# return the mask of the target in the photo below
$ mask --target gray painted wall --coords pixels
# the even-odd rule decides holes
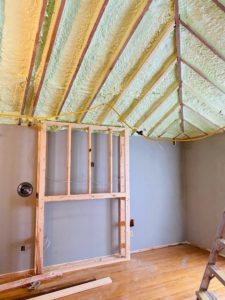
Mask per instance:
[[[140,137],[132,137],[130,141],[131,171],[131,217],[135,219],[134,235],[131,241],[132,249],[136,250],[170,243],[179,242],[185,240],[183,219],[184,213],[181,191],[180,160],[180,146],[174,146],[170,143],[155,143],[147,141]],[[0,129],[0,187],[1,191],[0,216],[1,235],[0,254],[0,273],[4,273],[31,268],[33,254],[32,250],[34,231],[34,196],[26,199],[17,196],[16,189],[20,182],[25,181],[35,182],[36,150],[37,137],[34,129],[1,124]],[[110,254],[117,251],[117,200],[99,200],[47,204],[45,211],[46,218],[45,229],[45,265],[54,264]],[[46,193],[63,193],[65,186],[65,146],[63,142],[66,133],[49,134],[48,154],[49,160]],[[86,192],[87,174],[87,167],[84,163],[86,154],[86,146],[87,140],[84,133],[73,132],[73,150],[72,191],[81,192]],[[95,166],[92,170],[93,180],[93,190],[97,192],[107,191],[107,140],[106,136],[93,135],[92,139],[93,149],[92,156]],[[114,151],[115,155],[114,174],[114,188],[116,191],[118,184],[118,149],[117,138],[114,138]],[[27,249],[24,253],[20,251],[20,246],[25,244]]]

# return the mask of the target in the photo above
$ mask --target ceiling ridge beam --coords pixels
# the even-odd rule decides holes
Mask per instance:
[[[221,53],[220,54],[216,48],[209,44],[207,40],[205,39],[195,31],[187,24],[184,21],[180,20],[180,24],[185,28],[196,38],[202,43],[217,56],[222,60],[225,62],[225,58]]]
[[[75,69],[72,77],[70,81],[65,94],[64,95],[63,99],[57,112],[57,114],[58,116],[61,112],[65,103],[70,92],[74,82],[80,69],[82,63],[87,52],[89,48],[95,33],[99,24],[101,20],[105,10],[108,4],[109,0],[104,0],[104,1],[99,11],[99,13],[96,19],[92,29],[88,38],[85,46],[82,51]]]
[[[126,76],[121,85],[122,87],[120,92],[116,95],[113,98],[110,102],[110,105],[105,108],[97,120],[97,123],[101,124],[104,122],[108,115],[111,110],[112,105],[113,107],[118,103],[122,96],[127,90],[132,83],[136,78],[137,76],[142,70],[145,65],[153,56],[156,52],[162,43],[174,29],[174,21],[167,23],[166,25],[161,31],[156,39],[152,44],[152,46],[145,48],[149,50],[145,50],[141,57],[139,58],[137,62],[134,66]]]
[[[190,126],[197,130],[198,131],[204,133],[202,134],[207,134],[207,132],[205,132],[205,131],[201,129],[190,121],[187,121],[185,118],[185,123],[189,124],[189,126]]]
[[[63,12],[66,0],[61,0],[61,2],[56,20],[54,26],[54,27],[51,38],[50,43],[44,65],[43,71],[41,75],[41,79],[39,83],[39,84],[34,100],[33,99],[32,116],[33,116],[35,112],[39,98],[41,90],[44,80],[47,69],[50,59],[52,51],[55,41],[58,30]]]
[[[178,87],[178,83],[176,82],[173,83],[173,84],[168,87],[164,94],[155,101],[152,104],[149,108],[135,124],[134,127],[137,129],[152,115],[165,101],[169,97],[176,91],[177,91]],[[133,132],[134,133],[136,130],[133,131]]]
[[[220,1],[216,0],[211,0],[222,10],[225,14],[225,7]]]
[[[176,63],[176,56],[173,54],[166,62],[163,66],[151,79],[143,88],[138,98],[134,99],[133,101],[121,116],[120,115],[119,121],[123,121],[128,118],[135,109],[143,100],[157,85],[161,83],[161,82],[168,74],[172,69]]]
[[[183,100],[182,83],[182,79],[181,60],[181,52],[180,33],[180,24],[179,5],[179,0],[174,0],[175,19],[176,40],[175,42],[176,46],[177,58],[177,63],[178,81],[179,83],[178,98],[180,106],[180,117],[181,121],[180,125],[181,129],[181,132],[184,132],[184,126],[183,107]]]
[[[20,115],[23,115],[25,110],[28,94],[30,83],[32,76],[32,74],[35,63],[36,53],[37,55],[38,44],[42,28],[43,23],[44,21],[45,13],[48,1],[47,0],[43,0],[42,4],[42,8],[41,8],[39,20],[36,34],[34,43],[32,55],[29,68],[28,75],[26,81],[22,103],[21,109],[20,111]],[[19,126],[21,123],[21,119],[19,119]]]
[[[126,47],[128,43],[132,37],[138,26],[142,20],[145,14],[149,8],[152,2],[152,0],[148,0],[145,5],[140,14],[134,23],[129,33],[113,60],[104,77],[94,94],[94,96],[89,99],[88,99],[87,103],[84,99],[84,107],[82,107],[83,110],[87,110],[90,108],[98,94],[104,84],[109,76],[109,75]],[[80,114],[77,120],[77,123],[79,123],[83,121],[87,113],[87,111],[81,114]],[[83,104],[80,105],[83,106]]]
[[[166,133],[167,133],[168,130],[173,126],[174,126],[175,123],[180,121],[178,120],[180,119],[176,119],[165,128],[167,129],[163,129],[165,130],[157,137],[161,137]],[[174,137],[171,139],[175,139],[175,137]]]
[[[178,108],[179,104],[180,103],[176,103],[165,113],[153,127],[148,131],[147,136],[148,136],[153,132],[154,132],[155,129],[167,118]]]
[[[208,78],[199,70],[191,64],[185,60],[186,59],[181,58],[181,62],[188,66],[191,69],[202,78],[212,85],[222,93],[225,94],[225,91],[224,91]]]

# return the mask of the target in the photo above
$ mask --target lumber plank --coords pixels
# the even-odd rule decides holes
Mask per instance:
[[[47,202],[68,201],[84,200],[101,199],[108,199],[113,198],[111,199],[118,198],[124,198],[126,197],[126,193],[114,192],[116,193],[103,193],[85,194],[66,195],[57,195],[45,196],[44,199]]]
[[[92,181],[91,176],[92,175],[91,172],[91,158],[92,154],[91,156],[92,151],[91,138],[91,127],[88,127],[88,193],[91,194],[91,185]]]
[[[113,192],[113,144],[112,129],[109,129],[108,136],[108,192],[111,193]]]
[[[70,195],[71,187],[71,144],[72,132],[71,125],[68,125],[67,138],[67,195]]]

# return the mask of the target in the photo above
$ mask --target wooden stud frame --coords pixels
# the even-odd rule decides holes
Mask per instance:
[[[35,245],[35,275],[45,274],[44,272],[59,270],[63,272],[78,270],[95,266],[103,265],[111,263],[125,261],[130,259],[130,222],[129,191],[129,137],[127,129],[114,127],[98,126],[79,124],[53,122],[49,121],[39,125],[38,130],[38,155],[37,178],[36,222]],[[96,199],[118,199],[118,215],[119,243],[119,251],[116,255],[77,262],[66,264],[60,266],[43,267],[43,249],[44,227],[44,206],[46,202],[85,200],[94,200]],[[66,195],[45,195],[46,159],[47,132],[48,127],[53,125],[67,130],[67,172]],[[72,129],[82,130],[86,130],[88,134],[88,146],[87,150],[88,168],[88,175],[87,194],[71,194],[71,149]],[[91,186],[91,134],[95,131],[102,132],[108,134],[108,193],[92,193]],[[113,134],[119,135],[119,192],[113,192]]]

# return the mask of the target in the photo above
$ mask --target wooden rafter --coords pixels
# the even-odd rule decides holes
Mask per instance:
[[[183,101],[182,84],[182,80],[181,61],[181,56],[180,37],[180,23],[179,8],[179,4],[178,0],[174,0],[175,15],[176,33],[176,42],[177,60],[178,77],[179,87],[179,98],[178,96],[180,107],[180,117],[181,121],[180,125],[181,127],[181,131],[184,132],[184,127],[183,108]]]
[[[202,43],[209,49],[217,56],[222,60],[225,62],[225,58],[221,53],[220,54],[216,48],[209,44],[207,40],[202,37],[187,24],[184,21],[180,20],[180,24],[185,28],[196,38]]]
[[[88,49],[89,49],[91,43],[97,28],[101,20],[105,10],[109,1],[110,0],[105,0],[102,5],[100,10],[93,27],[91,31],[85,46],[79,58],[78,64],[77,64],[72,77],[70,81],[67,89],[64,96],[59,108],[57,112],[57,115],[61,113],[63,107],[70,92],[74,82],[80,69],[81,65],[86,54]]]
[[[185,137],[185,138],[189,138],[191,137],[187,135],[189,134],[183,133],[179,133],[175,138],[175,139],[179,139],[179,138],[181,135]]]
[[[31,60],[30,64],[27,78],[25,87],[24,94],[21,107],[20,114],[23,115],[25,110],[28,94],[30,83],[32,76],[33,69],[35,64],[35,60],[38,47],[38,43],[42,27],[44,20],[45,13],[48,1],[47,0],[43,0],[39,20],[38,26],[34,43],[34,45]],[[21,119],[19,119],[19,124],[21,123]]]
[[[225,14],[225,7],[220,1],[216,0],[211,0],[222,10]]]
[[[188,67],[202,78],[212,85],[222,93],[225,94],[225,92],[213,82],[208,78],[200,71],[195,67],[184,59],[182,57],[181,59],[182,63],[186,64]]]
[[[100,84],[97,88],[95,92],[93,97],[87,99],[87,101],[85,101],[83,109],[85,110],[90,108],[92,104],[97,96],[102,87],[106,81],[108,77],[115,65],[118,60],[123,52],[134,33],[137,28],[143,17],[147,11],[149,7],[152,2],[152,0],[148,0],[146,3],[146,4],[138,17],[134,23],[129,33],[119,48],[114,58],[102,80]],[[84,112],[78,117],[77,122],[78,123],[82,122],[85,117],[87,113],[88,112]]]
[[[163,66],[143,88],[138,98],[134,99],[133,101],[126,110],[121,116],[119,120],[122,121],[126,119],[135,109],[143,100],[147,95],[151,93],[153,89],[157,87],[168,74],[172,69],[176,63],[176,56],[173,54],[166,62]]]
[[[179,121],[179,119],[176,119],[166,127],[167,128],[163,130],[163,132],[157,137],[162,137],[166,132],[167,134],[167,132],[170,128],[174,126],[174,124],[178,123]]]
[[[165,113],[153,127],[148,131],[147,136],[148,136],[153,132],[154,132],[155,129],[167,118],[178,108],[179,104],[177,103],[175,103],[170,109],[170,110]]]
[[[190,126],[197,130],[198,131],[202,132],[204,134],[208,134],[203,130],[199,128],[199,127],[195,125],[190,121],[185,120],[185,124],[186,123]]]
[[[165,101],[169,97],[178,89],[178,83],[176,82],[169,86],[169,87],[162,96],[153,103],[150,107],[142,116],[135,124],[134,127],[138,129],[146,120],[150,118],[150,117]],[[133,133],[135,132],[134,130]]]
[[[142,70],[145,65],[153,56],[159,48],[160,46],[174,29],[174,22],[172,21],[167,24],[159,34],[159,35],[154,42],[147,47],[145,51],[131,70],[124,79],[121,85],[121,90],[118,94],[114,96],[110,103],[110,106],[106,106],[102,113],[97,120],[98,125],[99,124],[103,124],[108,115],[111,110],[111,107],[114,107],[121,99],[121,98],[126,92],[129,87],[136,78],[137,76]]]
[[[34,100],[33,99],[32,115],[34,115],[38,101],[40,94],[41,90],[44,80],[47,69],[50,59],[52,51],[56,37],[58,30],[60,22],[63,12],[66,0],[61,0],[61,2],[58,13],[51,38],[50,43],[45,61],[43,70],[39,84]]]

